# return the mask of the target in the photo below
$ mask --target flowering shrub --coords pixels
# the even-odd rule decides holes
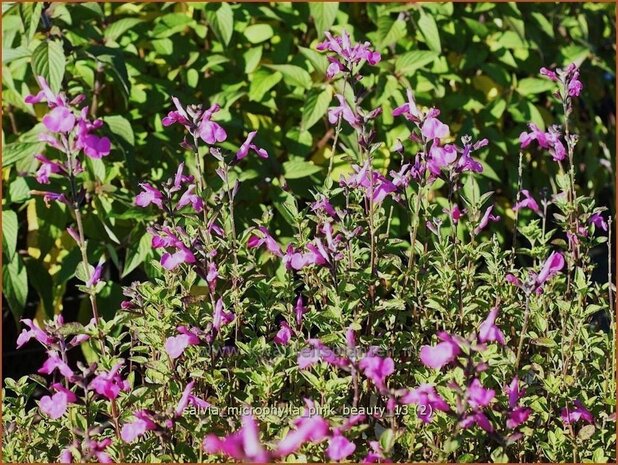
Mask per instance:
[[[82,216],[101,213],[91,209],[83,166],[110,154],[104,121],[89,116],[83,100],[53,92],[44,78],[38,79],[42,92],[26,99],[27,103],[48,102],[40,139],[48,146],[36,174],[44,201],[70,210],[73,220],[67,231],[81,251],[75,274],[89,298],[89,324],[65,323],[61,315],[43,324],[24,318],[18,347],[33,339],[44,347],[48,357],[36,375],[6,381],[4,454],[8,461],[112,462],[283,461],[606,461],[615,454],[615,380],[613,300],[611,277],[603,285],[592,280],[591,250],[609,239],[611,216],[578,190],[575,175],[576,122],[571,108],[584,88],[576,64],[560,69],[541,69],[562,112],[562,121],[544,131],[533,123],[521,129],[518,194],[514,200],[514,241],[505,248],[492,228],[506,220],[496,213],[492,192],[482,192],[476,177],[485,170],[478,157],[489,143],[453,129],[441,115],[438,102],[429,108],[417,104],[413,88],[389,113],[405,122],[409,131],[388,148],[374,126],[385,110],[367,106],[366,68],[380,64],[381,55],[370,42],[357,42],[346,32],[327,34],[315,49],[329,60],[326,75],[336,92],[326,114],[332,128],[331,151],[349,159],[353,167],[336,178],[332,161],[323,185],[312,186],[313,201],[303,202],[284,184],[279,190],[281,213],[292,227],[285,229],[273,222],[273,212],[265,207],[249,228],[239,227],[239,186],[252,181],[245,164],[272,160],[259,131],[249,131],[239,148],[229,143],[218,104],[188,102],[174,97],[162,122],[167,131],[182,131],[181,154],[168,180],[144,180],[132,195],[130,212],[147,222],[149,244],[155,254],[149,279],[125,286],[120,311],[106,319],[97,307],[97,296],[106,288],[105,262],[90,263]],[[553,163],[552,196],[529,190],[524,174],[539,159]],[[376,164],[375,154],[387,148],[400,164],[390,171]],[[598,327],[592,316],[601,313],[612,319],[608,331]],[[87,362],[70,360],[77,347],[83,348]],[[39,400],[32,397],[37,388],[47,391]]]

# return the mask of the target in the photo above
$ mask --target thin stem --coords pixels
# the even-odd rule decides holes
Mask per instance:
[[[530,311],[529,298],[530,300],[529,294],[526,294],[525,309],[523,326],[522,327],[522,331],[520,335],[517,352],[515,366],[515,373],[518,370],[520,362],[524,339],[525,338],[528,325]]]

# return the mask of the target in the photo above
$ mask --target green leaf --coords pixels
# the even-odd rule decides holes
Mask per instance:
[[[395,443],[395,435],[392,429],[388,429],[384,430],[380,437],[380,445],[383,451],[387,453],[391,450]]]
[[[214,12],[209,11],[207,14],[208,21],[214,32],[226,46],[230,43],[234,30],[234,19],[233,10],[229,4],[225,2],[222,2],[219,8]]]
[[[3,149],[2,166],[7,167],[19,162],[27,158],[32,158],[43,150],[46,145],[42,142],[15,142],[4,145]]]
[[[406,36],[407,32],[406,22],[400,19],[393,20],[388,16],[380,16],[378,19],[378,26],[377,35],[379,44],[377,48],[382,49],[398,41],[402,38]]]
[[[3,294],[6,298],[12,313],[17,322],[21,317],[26,303],[28,291],[28,277],[27,272],[21,257],[16,254],[13,260],[7,264],[3,264]]]
[[[556,84],[548,79],[532,78],[525,78],[520,80],[517,86],[516,91],[520,94],[525,96],[530,95],[541,93],[554,89]]]
[[[131,29],[142,22],[142,20],[138,18],[127,17],[129,18],[122,18],[108,25],[105,30],[104,36],[107,41],[112,41],[116,42],[118,38]]]
[[[121,277],[124,278],[142,263],[152,249],[150,236],[147,234],[143,234],[141,238],[137,244],[132,244],[127,250],[125,262]]]
[[[401,55],[395,60],[395,68],[398,73],[408,75],[428,64],[434,61],[439,55],[439,54],[433,51],[416,50],[414,51],[408,52]]]
[[[321,167],[316,165],[311,162],[297,159],[298,160],[291,160],[283,163],[283,166],[285,174],[284,175],[286,179],[297,179],[306,177],[321,171],[322,169]]]
[[[260,62],[262,56],[263,46],[258,46],[254,47],[248,49],[243,55],[244,60],[245,64],[244,70],[247,75],[255,71]]]
[[[35,76],[44,76],[53,92],[59,92],[60,90],[65,71],[66,61],[61,41],[51,40],[45,40],[35,49],[32,55],[32,68]]]
[[[6,210],[2,209],[2,250],[8,262],[11,262],[16,252],[18,231],[18,223],[17,214],[11,210]]]
[[[325,55],[309,48],[299,46],[299,51],[308,59],[312,66],[315,70],[323,75],[325,75],[328,65],[328,61]]]
[[[251,43],[256,44],[266,41],[273,37],[274,33],[272,27],[268,24],[255,24],[247,27],[244,31],[244,35]]]
[[[592,423],[587,425],[583,426],[579,432],[578,432],[577,436],[579,440],[585,441],[589,439],[594,435],[595,431],[595,427]]]
[[[311,2],[309,5],[310,14],[313,19],[316,29],[318,38],[322,38],[325,32],[329,31],[334,23],[339,9],[339,2]]]
[[[328,87],[320,92],[314,90],[310,91],[308,95],[302,111],[301,130],[308,130],[324,116],[330,104],[332,98],[331,89],[332,88]]]
[[[258,69],[253,75],[250,83],[249,98],[252,101],[261,101],[266,93],[276,85],[283,77],[280,72],[271,72],[265,69]]]
[[[116,115],[106,116],[102,118],[109,128],[110,132],[117,137],[122,141],[130,146],[135,146],[135,139],[133,131],[131,124],[127,119],[122,116]]]
[[[431,14],[425,12],[425,10],[421,8],[420,11],[420,17],[418,23],[419,28],[427,44],[431,50],[437,53],[441,53],[441,44],[439,32],[437,25],[434,18]]]
[[[298,66],[289,64],[275,65],[270,65],[268,64],[263,66],[279,72],[283,75],[284,82],[289,85],[301,87],[307,89],[311,87],[312,81],[310,74],[304,69]]]

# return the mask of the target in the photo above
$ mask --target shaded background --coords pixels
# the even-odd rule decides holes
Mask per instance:
[[[62,87],[69,95],[86,94],[91,113],[107,122],[103,132],[113,140],[112,154],[101,161],[88,161],[84,178],[88,192],[85,220],[91,264],[105,254],[107,286],[98,298],[104,317],[112,316],[122,298],[121,286],[148,276],[151,251],[145,230],[149,214],[131,205],[140,180],[156,181],[170,177],[185,154],[177,147],[183,136],[181,127],[162,129],[161,118],[170,110],[172,94],[187,103],[221,104],[221,119],[230,137],[223,147],[236,148],[249,130],[258,130],[257,144],[269,150],[270,160],[247,159],[238,199],[239,225],[243,230],[268,207],[273,209],[280,237],[289,233],[281,185],[310,201],[312,186],[321,185],[329,162],[332,130],[324,115],[332,100],[333,86],[324,77],[327,60],[314,49],[324,30],[348,30],[356,40],[371,40],[383,57],[377,67],[366,67],[367,107],[384,107],[377,129],[386,146],[376,154],[376,164],[384,169],[399,166],[400,159],[389,151],[396,139],[408,136],[406,125],[390,116],[391,109],[403,102],[406,86],[415,90],[419,104],[436,106],[454,134],[488,138],[491,144],[479,154],[485,166],[480,189],[495,191],[497,211],[506,220],[495,226],[502,242],[509,244],[514,215],[511,209],[517,186],[518,136],[530,120],[543,128],[560,121],[560,110],[548,93],[554,84],[538,76],[539,67],[563,66],[571,62],[580,64],[584,91],[575,102],[576,131],[581,135],[576,154],[578,187],[614,212],[615,106],[615,8],[613,4],[302,4],[31,4],[3,5],[3,375],[13,377],[32,372],[44,361],[40,346],[33,342],[18,352],[14,350],[18,318],[48,318],[61,311],[67,321],[88,319],[88,305],[76,289],[74,274],[80,254],[65,228],[73,222],[67,209],[57,205],[47,206],[29,191],[42,188],[31,175],[38,167],[32,156],[44,150],[49,157],[60,156],[36,140],[46,105],[25,106],[23,97],[38,90],[33,76],[44,74],[56,91]],[[525,154],[524,186],[538,198],[557,167],[548,155],[534,150]],[[607,279],[606,253],[598,251],[599,280]],[[335,178],[349,167],[349,161],[337,155]],[[210,165],[208,182],[218,183]],[[61,191],[61,183],[51,185],[52,190]]]

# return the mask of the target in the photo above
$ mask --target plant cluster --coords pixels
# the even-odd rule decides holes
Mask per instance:
[[[374,155],[386,147],[375,128],[385,109],[366,105],[371,92],[362,70],[381,62],[381,55],[370,42],[357,42],[344,30],[340,35],[327,33],[315,49],[329,60],[326,74],[336,91],[327,115],[333,130],[331,151],[349,159],[353,167],[336,181],[329,175],[322,186],[313,186],[311,202],[299,200],[287,186],[280,186],[281,212],[295,228],[285,237],[272,221],[273,213],[266,205],[250,227],[239,228],[237,197],[250,156],[265,162],[270,156],[258,132],[249,131],[240,147],[230,146],[218,105],[192,104],[175,97],[162,126],[180,126],[182,157],[167,181],[144,180],[132,199],[136,210],[148,214],[148,244],[158,256],[151,264],[152,278],[124,287],[121,310],[106,319],[97,308],[97,296],[105,288],[105,261],[90,264],[83,215],[91,193],[84,184],[84,166],[93,159],[103,163],[111,148],[102,119],[90,118],[82,96],[71,98],[55,91],[39,76],[40,93],[27,98],[28,104],[47,103],[40,140],[47,145],[36,175],[44,202],[70,210],[74,223],[66,230],[82,252],[75,274],[89,298],[92,320],[86,325],[65,322],[61,315],[43,324],[27,319],[17,345],[21,347],[34,338],[48,353],[37,375],[6,381],[4,456],[10,461],[253,461],[534,461],[606,461],[615,454],[615,380],[613,298],[610,276],[604,285],[593,281],[590,249],[606,242],[612,226],[606,210],[578,190],[575,177],[575,150],[578,140],[572,115],[573,101],[584,91],[577,65],[541,70],[563,112],[562,123],[543,130],[532,122],[520,135],[519,191],[515,200],[515,233],[511,246],[503,247],[491,228],[505,220],[495,213],[491,192],[482,192],[476,179],[484,168],[477,158],[490,142],[457,132],[443,120],[439,108],[419,105],[411,88],[390,113],[406,123],[410,132],[387,149],[398,157],[399,166],[390,171],[377,166]],[[553,195],[535,193],[523,184],[527,151],[554,164]],[[592,316],[601,313],[612,318],[608,329],[599,328]],[[71,352],[81,346],[88,360],[71,363]],[[48,392],[33,405],[31,397],[38,385]]]

